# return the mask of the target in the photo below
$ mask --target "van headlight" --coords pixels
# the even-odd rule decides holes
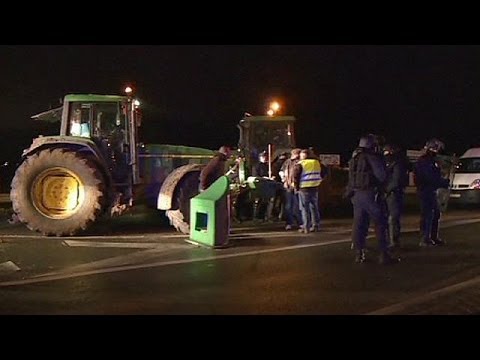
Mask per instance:
[[[480,189],[480,179],[477,179],[473,181],[470,185],[470,189]]]

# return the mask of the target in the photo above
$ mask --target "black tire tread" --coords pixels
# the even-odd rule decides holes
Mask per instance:
[[[97,220],[105,206],[105,186],[103,177],[96,164],[82,154],[67,149],[58,148],[44,150],[30,156],[20,165],[16,172],[12,182],[10,195],[12,202],[13,209],[20,221],[24,223],[31,230],[39,232],[44,235],[65,236],[70,236],[88,228],[93,223]],[[36,173],[47,168],[51,164],[57,164],[69,169],[75,168],[79,172],[87,179],[89,188],[92,189],[89,193],[90,201],[76,214],[71,218],[64,220],[55,220],[46,217],[36,210],[31,201],[30,196],[30,187]]]

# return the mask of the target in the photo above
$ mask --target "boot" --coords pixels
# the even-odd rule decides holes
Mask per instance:
[[[399,262],[400,262],[400,258],[396,258],[391,256],[387,251],[385,251],[381,253],[379,257],[379,264],[384,265],[388,265],[395,264]]]
[[[419,244],[420,247],[425,248],[430,248],[434,246],[435,244],[429,239],[421,239],[420,243]]]
[[[400,241],[398,237],[394,237],[393,240],[392,247],[395,249],[401,249],[401,246]]]
[[[365,263],[366,261],[366,259],[365,250],[361,249],[363,250],[357,250],[355,258],[355,262],[358,263]]]
[[[437,240],[432,240],[433,244],[437,246],[442,246],[446,244],[447,243],[443,240],[439,238],[435,239]]]

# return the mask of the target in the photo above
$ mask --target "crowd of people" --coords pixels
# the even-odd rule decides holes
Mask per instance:
[[[349,162],[349,182],[347,187],[346,196],[352,201],[354,214],[352,232],[352,245],[356,252],[355,261],[359,263],[367,262],[365,249],[368,230],[371,219],[373,221],[380,254],[379,259],[380,264],[391,264],[399,262],[399,258],[392,256],[392,249],[401,247],[400,234],[400,219],[402,211],[404,196],[404,190],[408,183],[409,164],[407,159],[396,146],[388,145],[382,147],[375,135],[369,134],[361,139]],[[435,138],[425,144],[423,155],[417,161],[413,169],[414,177],[420,204],[421,214],[420,229],[421,237],[419,245],[425,247],[444,245],[438,234],[440,211],[437,199],[437,188],[448,188],[450,180],[443,178],[440,167],[436,161],[436,155],[444,148],[444,144]]]
[[[420,230],[421,238],[419,247],[428,247],[444,245],[444,241],[440,239],[438,230],[440,215],[439,205],[437,199],[437,188],[449,188],[449,180],[443,177],[435,156],[444,148],[444,144],[435,138],[425,143],[424,152],[412,169],[404,152],[395,144],[382,144],[378,136],[370,134],[361,138],[348,164],[349,176],[345,196],[353,204],[352,247],[355,251],[355,263],[366,263],[366,240],[370,224],[373,221],[379,250],[379,264],[392,264],[401,260],[392,255],[394,249],[401,248],[401,217],[404,201],[405,189],[409,182],[409,172],[413,170],[421,211]],[[253,202],[253,218],[268,221],[275,216],[285,220],[285,231],[296,229],[301,233],[320,232],[321,224],[318,194],[320,184],[328,175],[328,167],[323,165],[312,148],[304,149],[295,148],[291,150],[290,154],[284,153],[271,162],[266,152],[259,153],[258,161],[252,172],[253,177],[270,179],[278,184],[277,190],[263,196],[257,195]],[[231,149],[223,145],[217,154],[204,169],[200,176],[200,191],[206,190],[218,177],[224,174],[225,164],[231,153]],[[274,209],[279,213],[274,215]]]

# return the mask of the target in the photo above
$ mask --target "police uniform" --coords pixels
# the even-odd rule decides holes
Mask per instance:
[[[383,198],[382,189],[386,180],[386,166],[383,157],[374,151],[375,145],[375,139],[371,136],[361,139],[358,147],[349,163],[349,181],[347,189],[348,195],[352,201],[354,214],[352,234],[352,239],[356,252],[355,261],[361,263],[366,262],[365,253],[365,248],[369,225],[369,219],[373,220],[380,253],[379,262],[385,264],[392,263],[398,261],[391,258],[388,252],[387,229],[387,221],[385,203]]]
[[[438,229],[440,216],[440,212],[437,200],[436,190],[440,188],[448,188],[449,184],[449,180],[442,177],[440,168],[435,159],[435,151],[431,151],[431,144],[427,143],[426,148],[426,153],[419,158],[414,168],[415,182],[417,189],[417,194],[420,200],[421,214],[420,228],[421,236],[420,246],[425,247],[433,245],[440,245],[444,242],[438,238]]]
[[[407,159],[403,157],[395,150],[391,150],[385,156],[387,172],[387,182],[385,190],[386,194],[386,201],[388,212],[388,224],[389,246],[400,246],[400,239],[401,225],[400,221],[404,200],[404,190],[408,183],[408,172]]]

